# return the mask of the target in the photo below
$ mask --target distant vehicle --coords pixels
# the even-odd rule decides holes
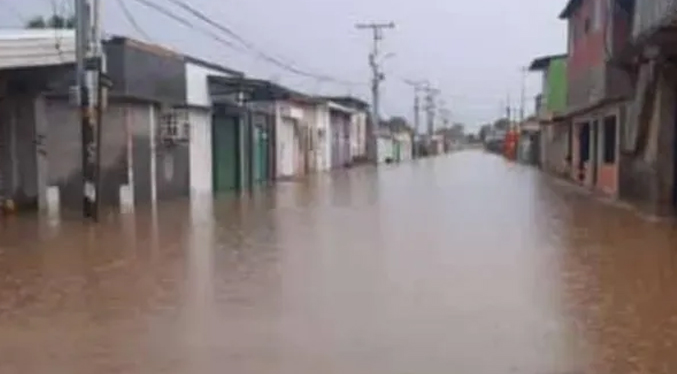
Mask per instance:
[[[491,152],[496,153],[503,153],[507,131],[501,130],[494,130],[489,133],[485,139],[485,149]]]

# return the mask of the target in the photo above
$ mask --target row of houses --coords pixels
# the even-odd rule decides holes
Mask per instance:
[[[677,213],[677,59],[677,0],[568,0],[559,17],[568,23],[568,45],[566,53],[535,59],[531,65],[531,70],[543,73],[543,92],[537,101],[538,117],[541,128],[541,163],[544,169],[575,181],[599,193],[630,202],[650,213],[661,215]]]
[[[305,94],[271,82],[248,77],[242,72],[125,37],[111,37],[104,41],[105,62],[112,87],[108,90],[101,131],[101,189],[99,199],[104,206],[126,209],[175,197],[206,195],[250,189],[283,179],[350,166],[367,160],[368,104],[354,97],[320,97]],[[74,32],[69,30],[17,30],[0,33],[0,199],[17,207],[56,211],[81,209],[83,198],[81,130],[73,97],[75,50]]]

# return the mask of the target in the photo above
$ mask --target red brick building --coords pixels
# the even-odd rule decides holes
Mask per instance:
[[[572,129],[572,152],[570,162],[571,177],[578,182],[609,195],[616,196],[618,191],[619,137],[619,125],[625,114],[625,103],[631,92],[629,75],[621,68],[612,63],[612,56],[615,50],[624,46],[629,37],[632,9],[625,0],[569,0],[559,18],[568,21],[568,50],[567,75],[568,83],[567,112],[558,119],[567,122]]]

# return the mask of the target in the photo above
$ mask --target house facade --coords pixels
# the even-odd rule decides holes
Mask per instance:
[[[329,141],[331,152],[330,163],[332,169],[347,167],[352,163],[351,146],[351,129],[353,122],[354,109],[340,104],[333,101],[328,101],[327,105],[329,113]]]
[[[277,134],[277,115],[275,101],[287,94],[287,90],[270,82],[242,77],[220,75],[208,75],[209,90],[213,108],[212,119],[212,173],[214,194],[233,194],[267,185],[275,180],[279,172]]]
[[[54,30],[26,30],[0,38],[0,51],[5,54],[4,61],[12,61],[12,53],[18,57],[30,50],[36,52],[31,56],[41,56],[40,61],[13,60],[14,66],[5,66],[0,75],[7,88],[0,110],[0,141],[3,155],[2,180],[2,197],[22,207],[56,211],[80,211],[82,204],[82,163],[78,109],[72,100],[71,89],[75,81],[74,66],[74,35],[73,31],[63,31],[60,40],[63,46],[54,46]],[[107,93],[107,103],[102,114],[100,200],[104,207],[119,208],[132,208],[135,204],[188,194],[189,155],[187,141],[173,137],[171,143],[166,137],[163,109],[185,105],[185,89],[183,56],[162,48],[115,36],[103,44],[109,76],[114,85]],[[52,56],[59,61],[51,61]]]
[[[218,162],[224,160],[219,150],[227,144],[219,144],[219,138],[214,138],[214,133],[221,134],[215,126],[215,116],[218,123],[217,111],[210,92],[209,77],[229,77],[233,78],[244,77],[241,72],[234,71],[215,64],[189,57],[185,57],[186,104],[186,109],[190,125],[189,143],[190,155],[190,197],[203,196],[212,196],[215,190],[214,177],[214,168],[223,166]]]
[[[617,50],[615,56],[616,61],[632,72],[634,91],[628,110],[626,124],[622,131],[621,154],[621,173],[620,196],[650,213],[664,215],[677,213],[677,139],[675,130],[677,103],[677,72],[672,62],[677,55],[674,48],[677,37],[674,24],[677,20],[677,1],[671,0],[638,1],[625,1],[633,14],[632,35],[625,48]]]
[[[295,101],[287,100],[276,102],[276,121],[277,169],[277,178],[290,178],[307,174],[309,162],[309,148],[310,130],[313,123],[308,121],[313,114],[310,109]]]
[[[365,162],[368,157],[368,135],[370,131],[369,126],[369,104],[364,101],[354,97],[348,96],[339,96],[335,97],[325,97],[329,101],[338,104],[351,110],[351,117],[349,126],[348,135],[350,147],[349,154],[350,163],[352,164]]]
[[[586,0],[570,0],[559,17],[568,22],[568,32],[569,40],[567,66],[567,111],[562,115],[554,119],[559,122],[569,122],[571,127],[571,155],[567,168],[572,179],[583,185],[611,196],[618,196],[619,176],[619,124],[625,114],[626,102],[632,91],[630,77],[623,68],[612,62],[611,58],[615,50],[622,47],[629,37],[632,15],[624,1]]]
[[[571,174],[568,166],[571,154],[572,127],[570,121],[552,121],[555,117],[563,114],[567,108],[567,55],[552,55],[537,58],[533,60],[529,67],[529,71],[541,73],[542,86],[541,92],[537,97],[535,105],[536,119],[540,126],[539,145],[540,165],[543,170],[558,175],[567,176]]]
[[[248,190],[269,184],[278,178],[305,174],[346,166],[366,154],[366,104],[354,98],[337,98],[333,100],[305,95],[267,81],[248,78],[242,73],[158,46],[123,37],[112,37],[103,42],[107,73],[112,85],[106,92],[102,114],[100,154],[101,176],[99,200],[105,210],[133,210],[138,206],[178,197],[198,198]],[[41,210],[60,214],[72,212],[79,216],[83,200],[81,125],[73,93],[75,81],[75,36],[73,30],[10,30],[0,32],[0,207]]]
[[[382,164],[391,163],[395,161],[394,157],[395,145],[395,140],[393,136],[389,132],[385,131],[380,131],[377,135],[377,163]]]
[[[411,132],[407,131],[400,131],[393,134],[393,157],[395,161],[400,162],[404,162],[409,161],[413,159],[413,136]]]

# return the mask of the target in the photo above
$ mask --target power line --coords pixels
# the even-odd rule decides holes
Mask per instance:
[[[298,68],[262,51],[251,42],[234,31],[230,27],[226,26],[221,23],[214,20],[199,10],[181,0],[166,0],[191,14],[195,17],[235,39],[247,49],[254,53],[257,57],[294,74],[311,78],[321,81],[327,81],[351,86],[360,84],[358,83],[339,79],[326,75],[312,73]]]
[[[193,23],[182,17],[177,15],[163,7],[148,0],[132,0],[154,10],[175,21],[185,26],[194,30],[199,31],[209,36],[218,42],[230,48],[240,52],[244,52],[243,50],[232,43],[228,41],[216,34],[210,31],[205,29],[197,28]]]
[[[141,27],[123,0],[116,0],[117,4],[121,9],[125,17],[129,23],[140,35],[146,39],[146,41],[151,41],[152,39]]]
[[[183,9],[191,14],[196,17],[216,28],[224,32],[234,38],[246,47],[246,48],[254,50],[256,49],[251,42],[248,41],[226,26],[213,20],[198,10],[183,1],[179,0],[165,0]]]
[[[57,18],[61,18],[64,25],[61,26],[66,26],[65,23],[67,23],[69,16],[61,14],[60,10],[63,10],[63,7],[58,7],[55,0],[51,0],[50,2],[52,10],[52,19],[56,20]],[[55,28],[54,32],[55,48],[57,50],[60,60],[63,61],[63,52],[62,47],[63,39],[59,34],[57,30],[56,25],[51,25]],[[50,19],[45,21],[50,22]],[[63,5],[63,1],[61,4]]]

